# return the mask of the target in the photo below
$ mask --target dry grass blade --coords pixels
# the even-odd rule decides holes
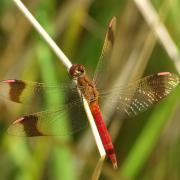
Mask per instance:
[[[101,173],[103,164],[104,162],[105,156],[101,156],[101,157],[96,165],[96,167],[93,173],[92,180],[98,180]]]
[[[176,45],[173,41],[165,26],[160,19],[156,11],[153,6],[149,0],[134,0],[134,1],[147,22],[154,33],[159,40],[162,44],[170,58],[172,59],[179,73],[180,73],[180,55],[178,51],[178,49]]]

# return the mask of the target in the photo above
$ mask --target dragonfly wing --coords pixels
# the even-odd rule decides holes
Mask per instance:
[[[76,114],[80,113],[79,112],[79,111],[83,111],[80,106],[78,101],[78,104],[71,104],[57,109],[45,111],[40,112],[24,116],[18,119],[11,124],[8,129],[8,133],[12,135],[19,136],[30,136],[28,137],[35,136],[46,136],[57,135],[62,136],[74,133],[86,127],[87,121],[83,120],[81,122],[81,117],[77,117],[75,114],[73,118],[68,117],[68,111],[74,111],[75,106],[76,108]]]
[[[157,74],[148,76],[141,79],[133,83],[129,84],[126,88],[120,89],[119,87],[109,92],[105,93],[102,94],[102,98],[105,97],[111,99],[109,100],[115,102],[118,111],[122,114],[130,116],[128,117],[133,117],[141,112],[146,110],[153,105],[157,103],[167,96],[179,83],[179,78],[177,75],[167,72],[163,72]]]
[[[76,90],[75,85],[71,84],[62,85],[56,86],[58,85],[40,83],[27,81],[18,80],[10,79],[12,80],[7,80],[0,82],[0,93],[2,97],[17,103],[27,103],[29,102],[29,98],[32,98],[33,96],[38,97],[42,95],[44,93],[65,93],[69,90],[67,89],[70,88]]]
[[[106,75],[108,71],[107,70],[108,66],[107,66],[111,56],[111,52],[114,44],[115,38],[116,23],[116,19],[117,18],[113,17],[110,22],[109,25],[108,30],[107,30],[105,38],[104,43],[101,54],[100,58],[95,71],[93,80],[100,90],[101,87],[102,89],[101,85],[105,80],[105,75]]]

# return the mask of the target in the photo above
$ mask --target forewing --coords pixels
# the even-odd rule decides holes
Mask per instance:
[[[122,115],[128,115],[129,117],[133,117],[141,112],[146,110],[153,105],[157,103],[167,96],[179,83],[179,78],[177,75],[167,72],[163,72],[157,74],[145,77],[135,82],[130,84],[125,88],[121,89],[122,88],[118,87],[111,91],[102,94],[101,98],[108,98],[110,103],[111,102],[115,102],[117,109],[121,114]]]
[[[70,104],[66,106],[56,109],[45,111],[40,112],[24,116],[18,119],[12,123],[8,129],[8,133],[12,135],[19,136],[30,136],[28,137],[37,136],[48,136],[55,135],[62,136],[74,133],[86,127],[87,121],[85,121],[80,115],[79,117],[74,114],[74,117],[72,118],[69,117],[70,111],[73,112],[75,107],[76,109],[76,114],[83,112],[83,110],[80,104],[80,102],[72,104]]]
[[[102,87],[103,82],[105,82],[106,78],[107,77],[105,77],[108,71],[106,70],[109,68],[108,66],[111,56],[111,52],[114,44],[115,38],[116,23],[116,19],[117,18],[113,17],[110,22],[106,34],[103,47],[102,50],[100,58],[96,68],[93,80],[96,85],[100,88]]]
[[[34,98],[41,96],[44,92],[49,93],[66,93],[71,87],[71,90],[76,91],[76,89],[75,85],[71,84],[62,85],[62,84],[58,86],[57,85],[34,82],[18,80],[10,79],[12,80],[5,80],[1,82],[0,83],[0,96],[4,98],[12,101],[18,103],[27,103],[29,102],[29,98],[36,97]]]

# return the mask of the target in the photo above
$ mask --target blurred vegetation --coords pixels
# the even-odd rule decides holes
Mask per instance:
[[[80,63],[84,64],[89,74],[93,73],[99,58],[108,22],[115,15],[118,20],[118,29],[116,41],[116,46],[113,52],[111,66],[112,70],[110,82],[119,82],[117,79],[121,77],[120,82],[124,84],[139,77],[163,71],[170,71],[178,74],[176,67],[174,63],[152,32],[133,1],[107,0],[102,1],[94,0],[36,0],[28,1],[24,0],[23,2],[58,44],[73,63]],[[32,180],[46,179],[57,180],[91,179],[94,170],[99,157],[98,151],[93,138],[92,133],[88,130],[77,136],[25,138],[7,135],[6,130],[9,124],[18,117],[35,109],[40,105],[41,109],[49,108],[52,104],[58,106],[62,104],[65,98],[63,94],[53,94],[43,96],[43,102],[34,101],[32,106],[25,106],[1,100],[0,107],[0,179]],[[179,104],[180,92],[178,87],[176,90],[164,101],[138,116],[133,119],[122,120],[119,116],[111,115],[107,121],[109,125],[109,131],[114,143],[118,159],[119,170],[113,170],[111,164],[108,160],[104,163],[101,174],[100,179],[104,180],[115,179],[149,179],[162,180],[167,179],[176,180],[180,179],[180,137]],[[69,77],[65,68],[29,23],[10,0],[1,0],[0,13],[0,76],[1,80],[10,78],[58,84],[70,81]],[[180,0],[153,0],[150,1],[155,8],[177,47],[180,48],[180,28],[178,19],[180,18]],[[106,86],[112,86],[110,83]]]

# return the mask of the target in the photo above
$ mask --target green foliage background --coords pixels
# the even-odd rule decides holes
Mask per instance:
[[[94,70],[99,58],[108,22],[115,15],[118,20],[118,28],[116,48],[113,53],[114,57],[111,64],[112,68],[111,80],[106,86],[111,86],[111,82],[117,82],[117,77],[122,77],[121,82],[125,84],[129,81],[147,75],[163,71],[170,71],[178,74],[174,63],[152,32],[133,1],[117,0],[106,0],[102,1],[94,0],[34,0],[30,1],[24,0],[24,3],[70,59],[74,63],[83,63],[90,75]],[[24,106],[2,100],[0,102],[0,179],[31,180],[47,179],[54,180],[64,180],[91,179],[94,170],[99,157],[98,151],[95,145],[92,134],[89,130],[85,131],[78,136],[26,138],[18,137],[7,135],[6,130],[9,124],[24,113],[30,112],[34,110],[33,106],[39,105],[43,108],[49,108],[52,104],[57,106],[62,104],[65,98],[63,94],[52,94],[50,95],[45,95],[42,102],[34,101],[32,106]],[[108,121],[113,120],[109,125],[109,131],[113,139],[118,159],[118,170],[113,170],[111,164],[108,160],[104,163],[101,174],[100,179],[153,179],[157,180],[170,179],[176,180],[180,179],[180,137],[179,104],[180,92],[178,88],[165,100],[137,117],[133,119],[123,120],[118,116],[111,116]],[[11,78],[57,84],[70,81],[67,71],[51,50],[10,0],[1,0],[0,13],[0,80]],[[180,12],[180,4],[179,0],[154,0],[150,1],[155,8],[171,36],[178,49],[180,48],[180,28],[179,24]]]

